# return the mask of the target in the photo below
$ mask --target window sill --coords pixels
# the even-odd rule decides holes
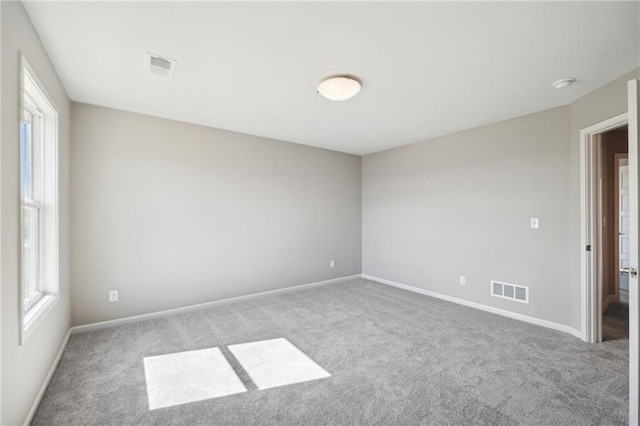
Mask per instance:
[[[37,303],[24,313],[21,332],[21,340],[20,345],[24,344],[37,327],[44,319],[56,304],[59,298],[57,294],[50,294],[42,297]]]

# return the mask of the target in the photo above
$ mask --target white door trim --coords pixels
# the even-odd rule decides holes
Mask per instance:
[[[628,123],[628,114],[624,113],[580,130],[580,177],[581,191],[580,195],[581,215],[581,330],[582,341],[590,342],[598,342],[601,337],[601,325],[599,308],[601,304],[601,291],[598,278],[600,273],[598,243],[599,224],[597,222],[598,216],[598,178],[597,171],[598,137],[601,133],[621,127]],[[587,245],[591,245],[591,252],[586,249]]]
[[[630,227],[630,261],[629,266],[637,269],[639,255],[638,216],[639,212],[638,189],[638,181],[640,125],[639,120],[640,114],[638,110],[640,99],[640,89],[638,79],[633,79],[627,83],[627,90],[629,130],[629,171]],[[639,369],[639,346],[640,342],[639,319],[640,298],[638,291],[638,277],[630,275],[629,280],[629,404],[629,425],[636,425],[640,422],[639,402],[640,396]]]

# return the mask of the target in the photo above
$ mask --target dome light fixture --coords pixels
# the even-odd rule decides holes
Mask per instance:
[[[331,76],[324,79],[317,85],[317,92],[324,97],[332,101],[344,101],[352,98],[360,92],[362,88],[362,83],[357,77],[349,75],[339,75],[335,76]]]
[[[569,87],[576,82],[576,79],[571,77],[572,78],[567,78],[559,80],[553,83],[553,87],[558,90]]]

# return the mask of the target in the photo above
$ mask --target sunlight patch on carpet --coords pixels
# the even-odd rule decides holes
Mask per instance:
[[[144,362],[149,408],[151,410],[240,393],[246,392],[246,389],[218,347],[199,350],[189,351],[144,358]]]
[[[249,375],[259,389],[265,389],[324,378],[332,376],[330,374],[285,338],[279,338],[270,340],[231,345],[227,347]]]

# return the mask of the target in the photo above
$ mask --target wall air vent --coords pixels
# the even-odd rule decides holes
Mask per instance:
[[[491,281],[491,295],[497,297],[517,301],[523,303],[529,303],[529,289],[528,287],[511,284],[497,281]]]
[[[147,52],[145,54],[145,68],[150,74],[168,79],[172,79],[173,77],[176,65],[176,61],[171,59],[167,58]]]

